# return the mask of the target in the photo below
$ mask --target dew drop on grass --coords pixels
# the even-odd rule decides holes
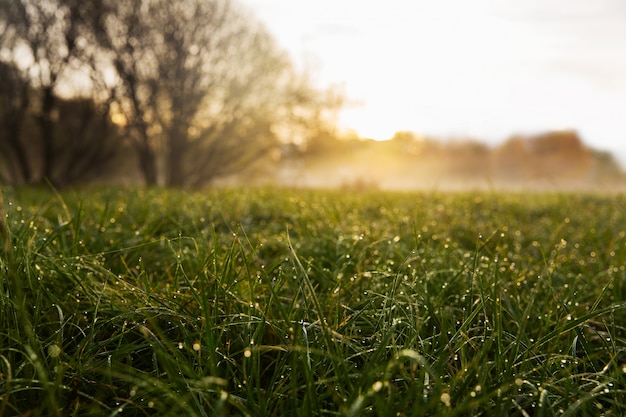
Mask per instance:
[[[376,381],[372,386],[372,390],[375,392],[379,392],[383,388],[383,384],[382,381]]]
[[[445,392],[443,393],[442,393],[440,397],[440,401],[447,407],[451,407],[451,397],[449,393]]]
[[[56,344],[52,344],[48,349],[48,355],[52,358],[57,358],[59,357],[61,353],[61,348]]]

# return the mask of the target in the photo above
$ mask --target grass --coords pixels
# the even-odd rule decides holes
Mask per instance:
[[[625,195],[468,193],[392,193],[251,189],[185,193],[173,190],[97,189],[58,193],[24,188],[4,190],[7,244],[0,261],[0,416],[227,416],[305,415],[438,416],[618,416],[626,414],[626,199]]]

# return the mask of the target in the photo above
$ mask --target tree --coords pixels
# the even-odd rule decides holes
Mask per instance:
[[[330,152],[340,152],[345,145],[346,140],[358,138],[357,133],[341,133],[337,131],[336,124],[337,111],[344,105],[345,98],[342,92],[335,88],[331,88],[324,90],[319,90],[314,87],[310,74],[305,73],[300,75],[294,74],[286,86],[286,104],[279,118],[282,122],[279,127],[299,148],[301,153],[305,156],[316,156],[326,154]]]
[[[593,150],[591,152],[593,158],[592,163],[593,168],[592,171],[593,175],[592,180],[597,181],[614,181],[616,182],[621,181],[623,182],[626,178],[618,162],[610,152]]]
[[[10,60],[11,54],[16,42],[16,34],[8,13],[10,5],[8,2],[0,2],[0,9],[0,153],[0,182],[22,183],[31,181],[32,173],[21,138],[24,121],[30,105],[31,89],[25,73]]]
[[[147,185],[154,185],[158,182],[159,160],[165,164],[165,184],[177,186],[184,185],[189,167],[184,164],[184,157],[192,152],[191,143],[198,135],[199,129],[193,124],[211,88],[220,81],[216,75],[216,63],[209,59],[226,50],[226,45],[221,45],[218,40],[228,7],[228,2],[211,1],[207,2],[192,1],[170,2],[155,0],[132,0],[124,3],[111,0],[95,0],[88,3],[90,7],[82,10],[92,23],[99,44],[109,56],[121,84],[119,106],[125,117],[132,142],[137,154],[141,170]]]
[[[122,138],[116,126],[111,122],[110,115],[111,101],[98,102],[88,97],[76,97],[69,99],[59,100],[57,120],[54,127],[55,135],[56,162],[53,173],[57,185],[61,186],[89,181],[104,176],[103,171],[110,171],[120,148]]]
[[[126,137],[130,139],[138,157],[139,167],[147,186],[156,185],[158,178],[157,157],[156,150],[160,147],[156,142],[154,126],[156,122],[155,113],[159,81],[154,67],[158,58],[154,55],[152,33],[158,28],[151,28],[148,21],[150,13],[143,5],[143,0],[132,0],[121,2],[102,0],[84,1],[81,11],[81,20],[91,28],[94,38],[101,49],[100,53],[106,56],[118,78],[117,102],[118,110],[125,121]]]
[[[182,0],[175,2],[160,0],[134,0],[123,2],[112,0],[91,0],[82,10],[91,17],[98,43],[109,56],[120,82],[119,106],[126,119],[146,183],[150,186],[158,182],[159,171],[163,173],[163,183],[169,186],[203,186],[217,178],[247,169],[275,148],[286,123],[296,123],[295,118],[288,117],[299,107],[316,105],[310,93],[301,87],[285,54],[281,52],[265,29],[227,0]]]
[[[106,135],[109,122],[112,89],[104,83],[104,75],[100,70],[96,51],[89,43],[90,33],[80,19],[79,9],[83,3],[78,0],[14,0],[2,3],[0,10],[0,25],[2,29],[4,62],[1,68],[0,88],[4,98],[0,111],[1,123],[0,149],[4,150],[2,160],[4,181],[15,183],[34,183],[48,180],[59,187],[77,181],[91,170],[96,170],[108,162],[112,156],[111,151],[103,152],[104,148],[113,149],[117,143],[99,143],[106,137],[107,141],[116,142],[120,137]],[[72,79],[88,84],[91,98],[84,100],[67,100],[59,95],[62,89],[68,94],[76,94]],[[38,132],[26,128],[30,125],[37,125]],[[70,115],[67,111],[79,111]]]
[[[494,177],[501,180],[514,181],[524,180],[531,175],[530,163],[531,157],[528,144],[527,139],[521,136],[517,135],[511,137],[502,144],[497,147],[494,151],[493,163],[494,165]]]
[[[490,150],[486,144],[476,140],[461,140],[457,141],[452,141],[446,144],[444,151],[445,151],[443,160],[446,167],[447,174],[454,178],[462,178],[469,179],[486,178],[490,176],[491,172],[489,160]]]
[[[424,136],[417,135],[410,131],[400,131],[395,132],[391,140],[396,146],[399,152],[401,152],[406,155],[410,155],[419,157],[424,156],[432,156],[441,152],[441,144],[435,139]]]
[[[24,123],[28,114],[31,96],[31,88],[29,82],[14,64],[0,61],[0,182],[19,184],[32,182],[33,174],[31,164],[27,156],[26,145],[23,140],[23,133]]]
[[[77,52],[77,39],[76,22],[69,7],[62,7],[61,3],[56,1],[20,0],[10,1],[5,9],[7,19],[16,37],[16,45],[29,54],[28,61],[28,73],[32,75],[34,84],[40,95],[37,106],[36,120],[40,128],[40,140],[39,147],[41,151],[42,177],[54,180],[52,173],[55,160],[53,128],[57,99],[55,90],[64,72],[70,64]]]
[[[272,131],[275,112],[281,104],[280,81],[289,67],[286,57],[278,51],[272,38],[248,17],[232,9],[232,2],[187,0],[174,3],[167,1],[155,2],[161,11],[159,25],[163,28],[158,39],[163,49],[158,62],[158,75],[164,87],[159,97],[157,114],[165,137],[167,184],[173,186],[196,186],[239,170],[257,160],[271,149],[276,138]]]
[[[529,148],[532,155],[533,168],[538,176],[554,178],[567,178],[571,179],[584,177],[589,171],[591,167],[591,152],[584,145],[577,132],[570,130],[558,130],[549,132],[535,136],[529,139]]]
[[[320,94],[295,73],[288,59],[264,28],[228,0],[180,0],[175,2],[163,0],[13,0],[0,3],[0,35],[3,39],[0,58],[5,58],[6,85],[1,87],[20,99],[0,104],[4,122],[10,118],[24,123],[14,126],[3,122],[3,128],[17,132],[0,137],[7,161],[0,169],[15,181],[38,182],[47,179],[58,185],[74,181],[81,167],[99,167],[112,156],[112,146],[118,145],[119,134],[108,135],[112,117],[121,126],[137,154],[139,166],[147,185],[162,183],[169,186],[198,186],[251,167],[277,147],[296,128],[313,131],[322,111]],[[20,127],[34,124],[38,127],[38,133],[20,131]],[[19,111],[23,117],[14,119],[9,115]],[[84,100],[87,91],[91,100]],[[68,116],[75,111],[76,119]]]

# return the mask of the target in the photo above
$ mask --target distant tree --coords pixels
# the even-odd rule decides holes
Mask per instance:
[[[592,169],[593,157],[591,150],[585,146],[578,134],[574,131],[568,130],[554,131],[531,136],[514,136],[495,149],[494,156],[494,163],[496,174],[502,178],[512,180],[536,180],[540,179],[561,180],[582,180],[589,176]]]
[[[285,94],[286,104],[283,109],[284,114],[280,115],[279,128],[299,147],[302,156],[312,156],[323,155],[329,152],[337,152],[343,150],[346,141],[360,139],[355,132],[338,133],[336,126],[337,111],[344,105],[345,99],[342,92],[334,87],[321,92],[314,88],[309,74],[298,76],[294,74],[287,85]]]
[[[626,179],[626,176],[618,163],[614,157],[610,152],[600,151],[592,151],[592,156],[593,160],[592,165],[593,166],[592,173],[593,175],[592,180],[613,181],[622,181]]]
[[[409,155],[418,156],[433,156],[441,151],[441,143],[435,139],[418,135],[410,131],[397,131],[392,138],[392,142],[397,145],[402,152]]]
[[[530,160],[533,172],[535,177],[560,178],[580,178],[589,172],[591,165],[591,154],[588,148],[585,147],[577,132],[569,130],[555,131],[542,134],[529,138],[528,145]]]
[[[410,146],[412,144],[420,141],[420,138],[414,133],[410,131],[396,131],[390,140],[399,144],[405,144]]]
[[[490,157],[490,150],[486,144],[475,140],[460,140],[447,143],[443,149],[444,155],[445,170],[450,175],[454,177],[472,178],[483,178],[491,176]]]
[[[0,113],[2,120],[0,146],[4,151],[1,160],[3,181],[14,183],[34,183],[46,180],[60,187],[82,179],[78,177],[84,175],[106,163],[111,157],[110,152],[102,152],[105,148],[114,149],[114,143],[100,144],[106,134],[105,125],[109,125],[109,112],[113,90],[104,88],[104,75],[98,66],[96,50],[89,43],[89,32],[82,23],[78,11],[83,3],[78,0],[11,0],[0,4],[0,26],[3,30],[2,56],[6,62],[1,67],[0,89],[4,93]],[[78,78],[88,85],[92,99],[69,101],[61,96],[61,91],[72,95],[73,81]],[[112,142],[119,137],[108,137]],[[67,112],[78,111],[75,115]],[[31,128],[37,126],[37,131]]]
[[[493,152],[493,158],[494,176],[499,179],[510,180],[524,180],[529,173],[529,155],[528,144],[526,139],[520,136],[513,136],[497,147]]]

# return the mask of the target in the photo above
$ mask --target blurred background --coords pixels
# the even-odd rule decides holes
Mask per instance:
[[[6,0],[0,3],[0,183],[11,185],[50,183],[57,187],[91,183],[136,184],[194,188],[219,185],[274,184],[285,186],[408,189],[510,188],[623,189],[626,160],[626,55],[619,40],[626,39],[626,3],[614,0],[528,1],[496,0],[430,2],[391,0],[383,5],[376,1],[184,0],[173,2],[162,0]]]

